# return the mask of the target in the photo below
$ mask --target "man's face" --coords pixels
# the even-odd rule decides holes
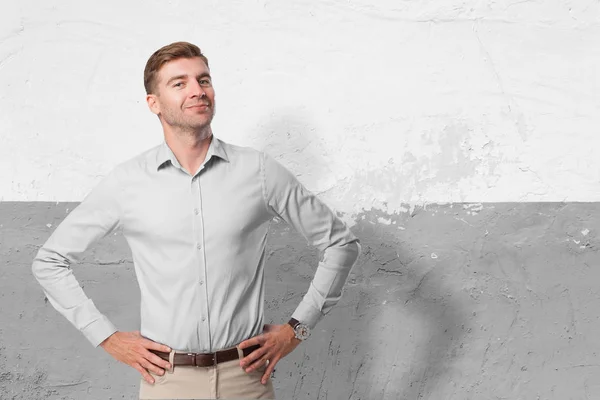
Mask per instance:
[[[209,69],[200,57],[177,59],[164,64],[158,72],[156,93],[147,96],[147,100],[152,112],[160,116],[164,123],[177,128],[197,130],[209,126],[215,113],[215,95]]]

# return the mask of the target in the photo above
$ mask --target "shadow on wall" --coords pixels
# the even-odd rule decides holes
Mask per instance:
[[[265,152],[280,162],[293,172],[296,177],[312,191],[314,185],[326,181],[331,174],[327,146],[324,137],[315,125],[311,117],[296,111],[283,110],[276,115],[271,115],[266,121],[261,121],[251,134],[254,143],[254,147]]]
[[[310,339],[277,365],[274,382],[278,397],[300,399],[437,399],[450,384],[460,381],[461,371],[457,364],[463,354],[463,344],[471,328],[468,308],[461,300],[462,292],[456,289],[455,275],[461,267],[461,259],[438,263],[424,243],[428,238],[419,229],[398,230],[399,223],[409,226],[411,216],[400,216],[394,226],[376,222],[382,214],[377,212],[364,212],[352,230],[361,239],[363,252],[349,277],[341,301],[317,326]],[[283,222],[274,224],[268,239],[266,273],[266,323],[281,323],[289,317],[306,292],[318,261],[318,256],[302,237]],[[429,236],[441,235],[433,227],[422,227],[432,231]]]
[[[348,299],[356,304],[358,312],[353,319],[367,318],[368,328],[363,332],[365,344],[364,356],[372,355],[370,362],[371,375],[363,374],[363,384],[350,398],[375,399],[427,399],[439,384],[459,379],[460,373],[454,366],[461,354],[463,337],[470,329],[467,316],[468,310],[453,296],[452,271],[456,271],[457,266],[437,262],[437,256],[428,249],[427,236],[436,237],[436,226],[412,227],[414,214],[388,216],[378,210],[361,213],[353,230],[362,241],[363,253],[351,276],[347,292],[359,292],[359,299]]]
[[[453,297],[447,278],[455,266],[441,265],[427,250],[427,241],[436,234],[420,235],[409,228],[399,229],[399,225],[409,225],[414,215],[399,215],[389,216],[377,211],[368,211],[358,215],[353,231],[361,240],[363,252],[348,280],[342,299],[336,308],[318,324],[312,337],[278,366],[274,381],[277,393],[283,398],[306,399],[344,398],[351,399],[427,399],[441,381],[450,381],[461,373],[452,366],[461,353],[461,340],[468,329],[466,312]],[[283,223],[274,224],[270,235],[266,269],[267,289],[267,323],[280,323],[289,317],[302,298],[314,274],[318,259],[302,238]],[[282,113],[282,117],[273,117],[254,132],[256,146],[281,161],[306,185],[310,174],[319,174],[319,179],[326,179],[329,169],[319,133],[311,124],[310,118]],[[436,231],[435,225],[418,228]],[[381,217],[390,223],[381,223]],[[352,385],[340,385],[349,381]]]

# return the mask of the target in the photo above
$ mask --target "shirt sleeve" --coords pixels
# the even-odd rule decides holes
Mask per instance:
[[[316,247],[323,253],[307,292],[291,317],[314,328],[318,321],[336,305],[342,296],[342,290],[349,274],[359,255],[361,250],[359,241],[339,218],[316,196],[305,188],[289,170],[265,153],[261,153],[264,179],[264,195],[269,212],[283,219],[305,238],[309,244]]]
[[[79,330],[96,347],[118,329],[96,308],[92,300],[87,297],[71,270],[71,264],[80,261],[81,256],[93,242],[108,235],[120,226],[120,215],[119,206],[115,196],[120,192],[113,172],[103,179],[59,225],[40,249],[33,261],[32,271],[52,306]]]

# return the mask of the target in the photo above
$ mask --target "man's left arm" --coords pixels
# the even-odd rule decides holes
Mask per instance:
[[[282,218],[306,239],[310,245],[317,247],[323,253],[307,292],[291,317],[312,330],[324,315],[328,313],[339,301],[347,278],[360,253],[359,241],[345,224],[315,195],[306,189],[289,170],[268,155],[261,153],[262,157],[263,193],[268,211],[273,215]],[[262,380],[265,384],[279,359],[290,353],[301,341],[297,339],[290,324],[276,325],[266,332],[241,343],[240,349],[259,343],[262,347],[241,360],[241,365],[249,372],[263,366],[268,361],[268,365]]]

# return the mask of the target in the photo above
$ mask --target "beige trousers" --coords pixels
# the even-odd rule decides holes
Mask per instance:
[[[271,377],[264,386],[261,379],[266,369],[266,365],[250,373],[245,372],[239,365],[240,359],[220,363],[215,366],[205,367],[183,366],[176,366],[161,376],[151,373],[155,380],[155,384],[150,384],[141,378],[139,396],[140,400],[153,399],[275,399]],[[239,357],[243,358],[242,350],[238,349]]]

